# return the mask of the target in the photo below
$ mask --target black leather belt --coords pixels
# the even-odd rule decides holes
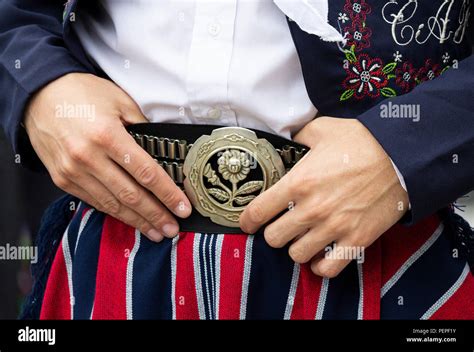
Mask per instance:
[[[127,129],[137,143],[161,165],[178,186],[184,189],[193,206],[193,213],[188,219],[178,219],[181,231],[194,231],[218,233],[241,233],[238,223],[239,216],[247,204],[259,194],[274,184],[306,154],[307,147],[281,137],[266,132],[236,127],[228,127],[213,125],[200,125],[149,123],[129,125]]]

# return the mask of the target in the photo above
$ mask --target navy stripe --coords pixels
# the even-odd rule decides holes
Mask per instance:
[[[213,235],[207,234],[202,234],[200,241],[199,249],[201,277],[201,281],[203,294],[204,311],[205,313],[206,319],[214,319],[214,314],[213,305],[214,297],[212,289],[212,273],[211,269],[213,253],[212,250],[211,242],[213,238]]]
[[[357,267],[357,262],[353,260],[337,277],[329,280],[328,292],[325,304],[325,308],[323,312],[322,319],[347,319],[356,320],[358,316],[358,309],[360,292],[359,289],[359,279]]]
[[[283,319],[288,299],[288,295],[291,285],[294,263],[288,255],[288,248],[274,249],[268,246],[262,235],[255,235],[253,244],[252,263],[249,286],[246,319]],[[244,256],[245,252],[240,254]]]
[[[133,301],[132,303],[134,319],[172,319],[171,284],[171,260],[170,256],[171,252],[172,240],[165,238],[162,242],[158,243],[153,242],[142,235],[140,239],[140,247],[136,255],[134,262],[132,288],[133,286]]]
[[[427,310],[454,284],[461,274],[464,268],[466,261],[453,258],[451,246],[446,234],[446,229],[438,239],[405,273],[397,282],[383,297],[381,301],[381,319],[420,319]]]
[[[215,234],[206,235],[210,238],[210,242],[209,256],[209,266],[208,271],[209,283],[210,295],[212,319],[216,319],[215,299],[216,281],[215,259],[216,255],[216,238],[217,238]]]
[[[79,241],[73,266],[73,288],[75,300],[74,311],[74,319],[90,319],[95,295],[96,279],[98,264],[102,231],[105,214],[94,211],[91,216],[81,235],[81,239]],[[70,251],[74,252],[74,245]]]

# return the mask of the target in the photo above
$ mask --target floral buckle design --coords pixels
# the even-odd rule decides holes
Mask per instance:
[[[202,215],[209,218],[216,224],[231,227],[239,227],[239,217],[247,204],[251,202],[254,198],[277,182],[285,173],[285,169],[282,159],[274,147],[265,139],[258,139],[253,131],[238,127],[226,127],[216,129],[209,135],[200,136],[190,149],[184,162],[183,171],[185,176],[184,185],[186,193],[196,210]]]

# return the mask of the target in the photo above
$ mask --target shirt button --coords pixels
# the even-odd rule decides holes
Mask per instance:
[[[207,116],[208,118],[213,119],[217,119],[221,117],[221,110],[217,108],[212,108],[208,111]]]
[[[217,36],[220,33],[221,29],[221,25],[219,23],[215,22],[210,24],[209,23],[208,30],[209,34],[213,36]]]

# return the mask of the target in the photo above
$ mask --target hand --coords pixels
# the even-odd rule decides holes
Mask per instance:
[[[64,76],[47,85],[34,96],[27,108],[24,121],[26,129],[33,147],[58,187],[86,202],[95,208],[123,221],[139,230],[152,240],[161,241],[163,236],[172,237],[177,234],[179,230],[177,222],[171,213],[181,217],[189,216],[191,212],[191,205],[184,193],[178,188],[167,174],[134,140],[123,125],[143,122],[147,122],[136,103],[121,89],[113,83],[90,74],[73,73]]]
[[[311,269],[315,274],[326,277],[336,277],[353,258],[334,259],[329,256],[324,256],[325,248],[335,242],[337,247],[366,248],[401,218],[408,207],[408,195],[402,187],[388,156],[368,130],[358,120],[323,117],[314,120],[307,125],[295,136],[294,140],[311,148],[309,153],[276,184],[261,194],[250,203],[240,217],[241,228],[248,233],[253,233],[289,206],[289,210],[265,228],[264,238],[271,247],[280,248],[290,242],[289,254],[296,263],[305,263],[311,261]]]

